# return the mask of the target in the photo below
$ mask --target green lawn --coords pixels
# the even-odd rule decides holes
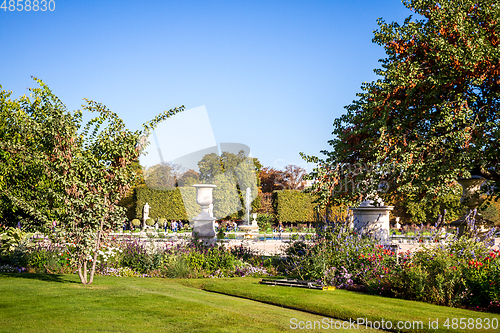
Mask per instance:
[[[96,277],[94,283],[87,287],[80,284],[76,275],[6,274],[0,273],[0,332],[237,332],[281,332],[290,331],[290,319],[295,318],[299,321],[321,321],[323,317],[239,298],[212,293],[181,284],[179,280],[144,278]]]
[[[259,279],[251,278],[182,280],[139,278],[96,277],[94,285],[82,286],[75,275],[13,274],[0,273],[0,332],[198,332],[252,332],[313,331],[298,329],[292,331],[291,327],[321,324],[325,328],[325,321],[332,328],[334,324],[324,316],[346,319],[367,318],[372,321],[422,321],[427,328],[429,319],[439,319],[440,329],[431,331],[443,331],[444,318],[487,318],[500,320],[498,315],[434,306],[427,304],[365,295],[341,290],[323,291],[283,287],[275,287],[258,284]],[[355,328],[350,330],[335,330],[346,332],[359,331]],[[228,296],[221,293],[237,295],[241,297]],[[318,331],[335,331],[332,329],[323,329]],[[261,301],[257,302],[244,298],[249,298]],[[289,308],[305,310],[300,312]],[[457,328],[456,332],[464,331]],[[343,327],[349,327],[347,322]]]
[[[306,289],[264,285],[258,283],[259,279],[251,278],[241,278],[239,279],[218,279],[186,280],[182,281],[183,284],[195,286],[204,290],[247,298],[271,304],[308,311],[322,315],[347,320],[361,318],[366,318],[371,321],[391,321],[395,326],[397,322],[423,322],[425,328],[429,328],[429,320],[434,321],[438,320],[439,330],[430,331],[457,332],[500,332],[500,315],[491,313],[480,312],[434,305],[425,303],[371,295],[342,290],[328,291],[312,290]],[[479,325],[475,323],[473,329],[451,328],[452,318],[472,318],[483,323],[495,319],[498,323],[497,329],[481,330],[475,329]],[[450,318],[448,330],[444,325],[446,318]],[[401,331],[414,331],[410,329]]]

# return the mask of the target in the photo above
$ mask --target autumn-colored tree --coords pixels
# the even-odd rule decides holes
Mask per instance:
[[[283,189],[282,180],[282,173],[281,171],[271,167],[265,167],[260,171],[259,175],[261,187],[261,191],[264,193],[271,193],[276,190],[280,190]]]
[[[190,169],[183,173],[182,173],[177,182],[179,187],[186,187],[199,183],[200,179],[199,180],[200,177],[199,173],[191,169]]]
[[[307,174],[306,170],[304,168],[294,165],[287,165],[282,173],[282,179],[281,181],[285,189],[294,190],[300,190],[304,189],[305,182],[303,177]]]
[[[284,170],[278,170],[274,168],[270,167],[265,167],[261,170],[259,174],[261,185],[261,190],[265,193],[269,193],[278,190],[286,189],[293,190],[303,190],[305,182],[303,177],[307,174],[306,170],[302,168],[295,165],[287,165]]]
[[[387,57],[381,61],[382,68],[375,70],[381,79],[363,85],[358,99],[346,107],[347,113],[334,121],[334,138],[329,141],[332,151],[323,151],[326,159],[302,155],[307,161],[317,162],[318,166],[308,177],[318,180],[312,189],[321,196],[323,202],[340,201],[353,202],[370,192],[379,191],[388,201],[394,196],[403,195],[406,202],[417,202],[425,197],[429,200],[448,193],[459,193],[460,189],[455,182],[456,178],[467,177],[474,173],[490,180],[491,189],[498,192],[500,188],[500,8],[498,0],[448,0],[442,1],[420,0],[405,0],[404,5],[419,15],[421,19],[407,18],[403,24],[379,22],[379,28],[375,33],[374,42],[384,47]],[[352,186],[341,191],[336,191],[343,183]]]

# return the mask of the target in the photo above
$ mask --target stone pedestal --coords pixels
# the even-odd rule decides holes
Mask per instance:
[[[244,237],[247,238],[253,238],[258,237],[259,233],[259,229],[258,224],[256,220],[257,215],[256,213],[252,214],[253,218],[253,220],[251,224],[239,226],[240,230],[244,231],[245,233]]]
[[[193,220],[193,227],[192,236],[202,240],[206,245],[214,244],[216,240],[216,235],[214,223],[215,219],[210,215],[209,208],[210,204],[212,204],[212,192],[216,185],[210,184],[197,184],[193,185],[197,190],[197,195],[196,199],[197,203],[201,206],[201,211]]]
[[[379,202],[380,206],[375,206],[373,200],[367,200],[362,202],[358,208],[352,208],[354,220],[354,230],[370,235],[382,241],[387,241],[389,238],[389,231],[390,229],[389,218],[390,212],[395,208],[392,206],[384,206],[382,201]]]

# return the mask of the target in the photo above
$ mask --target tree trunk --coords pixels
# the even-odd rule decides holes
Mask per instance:
[[[80,261],[78,264],[78,273],[81,281],[83,285],[88,285],[92,284],[94,276],[98,253],[100,246],[101,237],[104,225],[105,216],[103,216],[101,220],[100,226],[97,235],[94,251],[94,255],[93,257],[89,280],[87,280],[87,260],[88,259],[84,258],[83,263],[83,273],[82,270],[82,264]],[[104,203],[106,207],[107,201],[105,196]]]
[[[90,278],[87,284],[91,284],[93,281],[94,276],[95,272],[96,263],[97,259],[98,251],[100,247],[100,243],[101,237],[102,232],[104,223],[104,216],[101,221],[100,228],[98,231],[97,236],[95,249],[94,254],[91,271],[90,274]]]
[[[82,260],[80,257],[78,264],[78,274],[83,285],[89,284],[87,282],[87,262],[85,258],[84,257],[83,262],[82,264]],[[83,267],[83,271],[82,269]]]

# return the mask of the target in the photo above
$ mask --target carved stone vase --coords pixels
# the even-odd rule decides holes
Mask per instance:
[[[193,219],[194,223],[193,230],[193,237],[197,237],[207,244],[212,244],[215,242],[216,236],[215,228],[214,224],[215,218],[212,217],[209,211],[209,208],[212,203],[213,199],[213,189],[217,186],[212,184],[196,184],[191,186],[196,188],[197,192],[196,201],[201,207],[201,212]]]
[[[484,198],[481,198],[479,191],[481,186],[486,180],[485,178],[478,176],[473,175],[469,178],[458,179],[457,181],[462,187],[462,196],[460,199],[460,203],[468,207],[468,212],[457,220],[450,224],[454,226],[459,228],[459,236],[463,235],[467,226],[467,217],[484,202]],[[479,234],[484,234],[487,230],[487,228],[492,222],[484,219],[478,212],[474,217],[476,227],[478,228]]]

